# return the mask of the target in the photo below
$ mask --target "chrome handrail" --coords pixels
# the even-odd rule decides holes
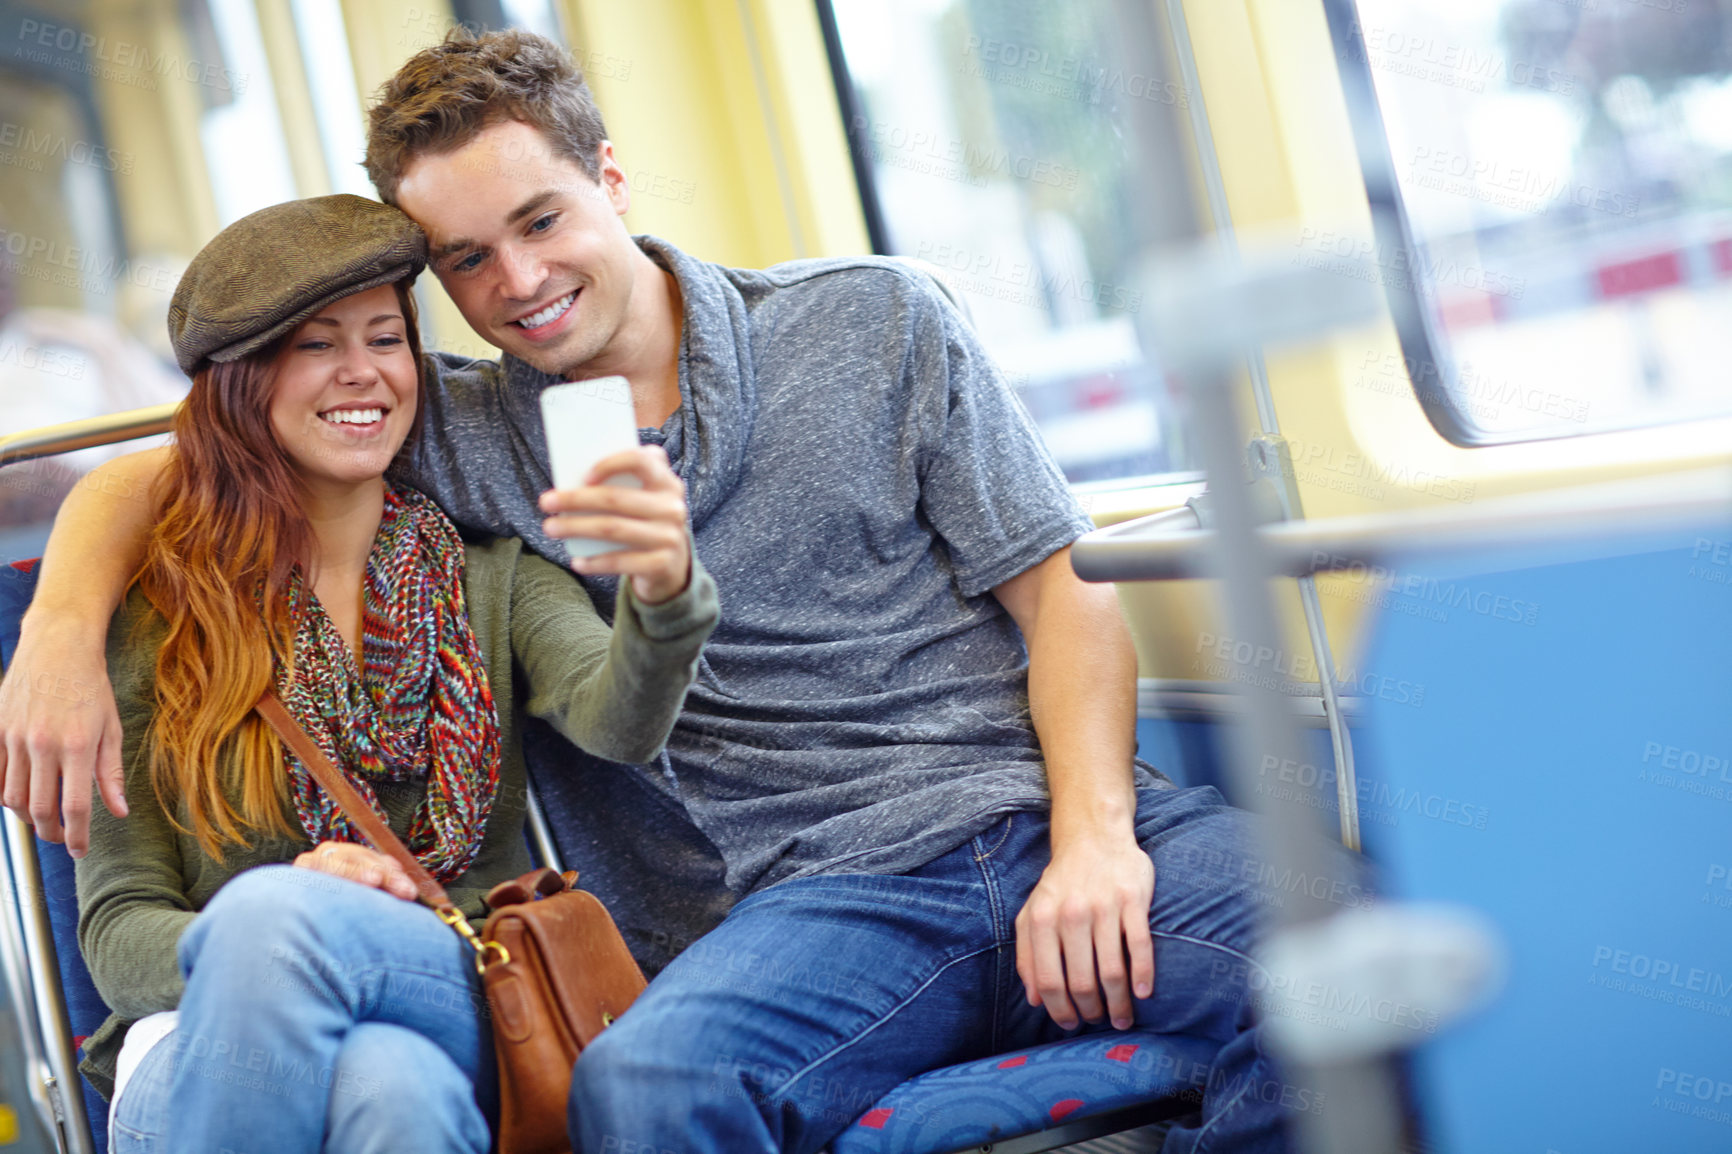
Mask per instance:
[[[0,436],[0,467],[42,457],[130,440],[168,432],[181,402],[169,402],[163,404],[28,430],[18,433]]]
[[[6,871],[16,899],[3,914],[9,988],[18,1006],[31,1082],[28,1088],[39,1117],[63,1154],[94,1154],[95,1147],[85,1107],[78,1061],[64,998],[58,987],[60,974],[35,847],[34,831],[13,813],[0,813],[6,850]],[[24,981],[11,971],[20,962],[25,966]]]
[[[1278,575],[1294,577],[1373,564],[1392,558],[1413,559],[1474,549],[1543,546],[1614,536],[1653,534],[1698,527],[1718,519],[1732,519],[1732,469],[1717,467],[1489,500],[1466,508],[1432,508],[1264,525],[1258,531]],[[1171,529],[1172,520],[1157,514],[1089,532],[1072,547],[1072,564],[1080,577],[1095,582],[1212,578],[1212,530]]]

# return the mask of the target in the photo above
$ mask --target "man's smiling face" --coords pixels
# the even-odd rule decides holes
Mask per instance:
[[[576,162],[555,152],[540,131],[519,121],[504,121],[481,132],[469,143],[450,152],[422,155],[409,164],[397,189],[397,203],[430,237],[431,267],[467,321],[486,341],[548,373],[573,376],[613,350],[626,324],[638,251],[620,218],[629,205],[629,186],[607,143],[602,145],[600,180],[591,179]]]

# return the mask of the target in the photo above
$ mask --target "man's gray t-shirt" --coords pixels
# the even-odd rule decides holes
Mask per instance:
[[[679,364],[682,407],[643,440],[662,442],[687,486],[695,544],[718,586],[723,611],[661,765],[645,768],[676,790],[695,824],[719,849],[736,894],[817,872],[906,872],[956,847],[1006,813],[1049,805],[1043,762],[1028,713],[1026,649],[1016,624],[990,592],[1091,529],[1023,409],[966,324],[926,276],[881,257],[798,261],[758,272],[703,263],[650,236],[639,245],[678,279],[685,310]],[[553,379],[508,356],[501,365],[439,356],[422,436],[398,471],[471,531],[519,535],[545,558],[564,563],[564,546],[543,533],[536,497],[551,485],[537,396]],[[586,580],[605,614],[611,605],[611,581]]]

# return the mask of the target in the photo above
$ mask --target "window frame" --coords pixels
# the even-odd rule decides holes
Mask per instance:
[[[1486,430],[1475,422],[1458,395],[1459,378],[1446,335],[1439,332],[1418,272],[1424,262],[1412,259],[1420,250],[1404,198],[1372,70],[1370,52],[1362,36],[1358,0],[1323,0],[1323,8],[1371,215],[1373,239],[1379,251],[1402,254],[1414,275],[1381,278],[1411,388],[1428,422],[1449,444],[1466,449],[1569,441],[1577,438],[1726,419],[1726,412],[1683,414],[1646,420],[1617,419],[1570,428],[1555,426],[1505,432]],[[1424,379],[1413,380],[1416,366]]]

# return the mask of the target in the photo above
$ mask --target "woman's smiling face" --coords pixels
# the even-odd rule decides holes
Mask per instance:
[[[285,341],[275,360],[269,419],[277,439],[309,486],[348,485],[380,477],[398,452],[412,425],[418,401],[418,368],[408,337],[408,323],[394,287],[386,284],[341,298],[302,323]]]

